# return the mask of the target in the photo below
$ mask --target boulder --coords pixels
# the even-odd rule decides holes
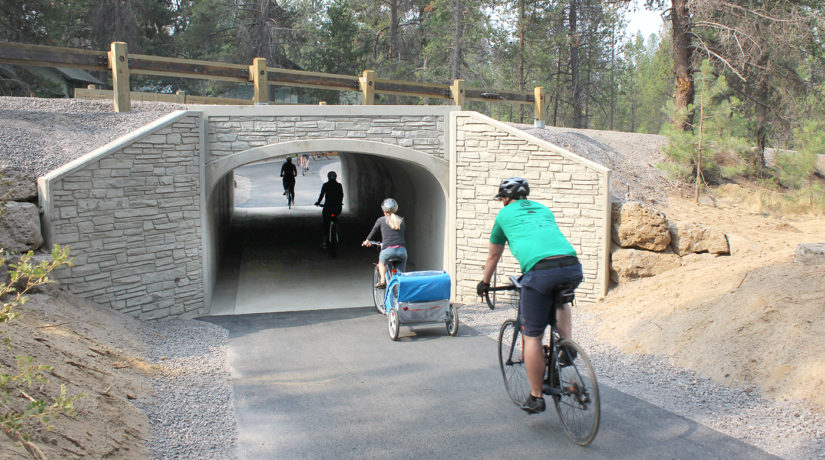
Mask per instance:
[[[797,263],[811,265],[825,264],[825,243],[807,243],[797,245],[794,254],[794,262]]]
[[[613,252],[611,258],[611,278],[616,282],[654,276],[665,271],[681,266],[680,257],[670,252],[654,252],[641,250],[630,248],[616,248]]]
[[[19,253],[38,249],[44,242],[41,232],[39,211],[37,206],[31,203],[7,202],[0,211],[0,246],[9,252],[15,252]]]
[[[638,202],[628,202],[623,204],[619,203],[613,203],[612,216],[612,238],[615,243],[624,248],[636,248],[660,252],[666,250],[672,241],[666,217],[661,213]]]
[[[23,173],[18,170],[11,167],[0,165],[0,200],[27,202],[36,202],[37,196],[36,179]]]
[[[675,223],[670,226],[670,230],[673,248],[676,253],[681,256],[692,253],[697,253],[708,252],[714,254],[729,254],[730,252],[728,241],[725,234],[713,228],[705,227],[695,223]]]

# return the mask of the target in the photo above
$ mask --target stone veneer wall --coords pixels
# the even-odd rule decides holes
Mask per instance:
[[[178,112],[158,121],[126,140],[120,139],[118,146],[106,146],[40,179],[41,206],[47,208],[49,240],[52,244],[69,245],[75,267],[61,269],[55,276],[75,294],[141,319],[152,319],[191,313],[205,313],[204,302],[200,196],[200,117],[190,112]]]
[[[257,147],[289,141],[336,138],[366,140],[385,143],[413,149],[444,159],[445,155],[444,141],[445,123],[445,116],[423,115],[418,116],[406,115],[353,115],[319,116],[300,115],[280,116],[253,115],[243,116],[212,115],[207,118],[208,149],[212,157],[220,157]]]
[[[453,115],[451,129],[455,134],[454,152],[451,152],[451,180],[455,185],[452,193],[455,198],[455,256],[456,300],[464,302],[477,302],[476,285],[481,278],[488,250],[489,238],[494,220],[502,205],[493,199],[503,178],[518,176],[527,179],[531,187],[530,199],[543,203],[551,209],[561,230],[578,252],[584,271],[584,280],[577,291],[578,300],[588,302],[595,301],[606,292],[608,271],[607,266],[610,216],[609,197],[609,170],[603,167],[485,116],[471,112],[458,112]],[[506,284],[508,276],[521,274],[518,264],[507,248],[497,270],[497,284]]]

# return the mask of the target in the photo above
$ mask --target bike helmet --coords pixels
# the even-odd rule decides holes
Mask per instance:
[[[388,198],[383,201],[381,205],[381,209],[385,212],[396,212],[398,208],[398,204],[395,200],[391,198]]]
[[[291,156],[287,156],[286,159],[286,161],[291,163],[292,162],[292,158]]]
[[[333,171],[329,171],[331,172],[328,172],[327,176],[329,180],[333,180],[337,178],[337,173]]]
[[[499,190],[495,197],[498,198],[506,198],[515,199],[526,198],[530,192],[528,183],[524,178],[514,177],[503,180],[499,186]]]

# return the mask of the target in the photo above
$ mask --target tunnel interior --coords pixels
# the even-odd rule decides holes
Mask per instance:
[[[399,202],[398,214],[406,220],[407,271],[445,269],[447,206],[445,178],[439,178],[425,167],[412,161],[370,153],[338,152],[325,161],[310,161],[310,171],[303,173],[299,170],[295,185],[296,201],[292,209],[287,208],[279,173],[285,158],[284,154],[239,167],[224,175],[207,195],[205,224],[209,226],[206,266],[213,281],[209,315],[219,315],[372,306],[371,284],[373,265],[377,258],[377,251],[359,246],[381,214],[380,203],[389,196]],[[321,208],[313,206],[329,170],[335,170],[344,188],[344,210],[339,220],[342,236],[341,247],[335,259],[321,248]],[[296,163],[299,152],[290,154]]]

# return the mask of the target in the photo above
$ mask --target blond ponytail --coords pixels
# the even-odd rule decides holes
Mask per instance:
[[[398,230],[400,229],[403,218],[394,213],[388,213],[390,214],[386,217],[386,221],[389,227],[393,230]]]

